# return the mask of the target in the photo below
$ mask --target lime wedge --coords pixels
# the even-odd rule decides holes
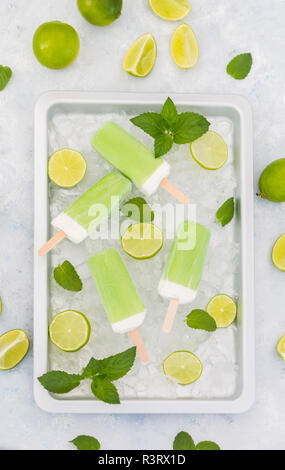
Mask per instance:
[[[147,33],[136,40],[130,48],[126,54],[124,60],[123,65],[123,69],[130,74],[137,77],[144,77],[148,75],[152,70],[156,60],[157,50],[156,42],[151,33]]]
[[[149,223],[140,223],[136,224],[130,225],[126,231],[123,235],[121,241],[123,250],[132,257],[136,259],[148,259],[153,257],[159,252],[163,245],[163,233],[158,227],[153,224]]]
[[[284,271],[285,271],[285,234],[284,232],[278,239],[275,243],[275,244],[272,251],[272,259],[273,263],[279,270]]]
[[[56,315],[53,319],[49,327],[49,333],[52,343],[65,352],[74,352],[79,350],[85,346],[89,340],[91,327],[89,321],[82,313],[71,310],[64,311]]]
[[[285,335],[281,337],[277,344],[276,349],[278,353],[283,360],[285,360]]]
[[[213,297],[210,301],[207,306],[207,313],[215,319],[218,328],[226,328],[232,324],[236,317],[237,309],[236,304],[233,299],[229,296],[224,294],[220,294]]]
[[[199,48],[197,40],[194,32],[191,27],[187,24],[182,24],[176,28],[172,36],[171,43],[171,54],[173,59],[177,66],[183,69],[187,69],[192,68],[197,64],[199,57]]]
[[[163,368],[165,375],[174,378],[181,385],[187,385],[192,383],[198,380],[202,374],[203,368],[202,364],[198,357],[192,353],[188,351],[176,351],[171,354],[164,360],[163,364]]]
[[[0,370],[8,370],[13,368],[21,362],[28,352],[30,343],[26,333],[22,330],[17,329],[9,331],[0,336]]]
[[[48,162],[48,176],[54,183],[60,187],[65,188],[71,188],[75,186],[82,181],[85,175],[87,167],[86,161],[81,153],[71,149],[65,148],[55,152],[50,158]]]
[[[220,135],[213,131],[208,131],[203,135],[199,138],[190,144],[190,151],[193,157],[198,164],[204,168],[210,170],[216,170],[222,167],[226,162],[228,158],[228,149],[227,145],[223,139]]]
[[[149,5],[153,12],[163,19],[171,21],[175,21],[180,20],[186,17],[191,10],[191,6],[188,0],[149,0]]]

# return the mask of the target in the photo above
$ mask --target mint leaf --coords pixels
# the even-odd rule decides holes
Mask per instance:
[[[173,450],[195,450],[195,445],[193,440],[191,436],[186,432],[181,431],[183,432],[178,433],[175,438],[173,444]]]
[[[0,65],[0,91],[4,90],[4,89],[8,83],[12,75],[12,71],[9,67]]]
[[[169,134],[162,134],[162,135],[156,138],[155,141],[154,146],[155,158],[158,158],[162,156],[168,152],[172,147],[173,143],[173,137]]]
[[[60,394],[67,393],[79,386],[82,378],[80,375],[71,374],[61,371],[52,371],[45,374],[38,378],[39,381],[43,387],[47,390],[52,393]]]
[[[136,355],[136,347],[132,347],[127,350],[118,354],[109,357],[101,361],[101,374],[105,375],[111,381],[116,380],[122,377],[127,374],[132,367],[134,363]]]
[[[198,443],[196,447],[196,450],[200,451],[205,450],[216,450],[216,451],[220,450],[220,448],[216,443],[209,441],[203,441],[199,443]]]
[[[253,62],[251,53],[245,53],[238,55],[230,61],[228,65],[227,66],[227,73],[234,78],[240,80],[246,78],[249,73],[251,69],[252,65]]]
[[[120,404],[120,399],[116,387],[111,383],[109,379],[103,376],[97,376],[93,378],[93,380],[91,386],[92,393],[93,393],[95,397],[104,402],[111,404]]]
[[[178,144],[183,144],[190,143],[194,141],[208,131],[210,124],[205,117],[197,113],[189,112],[186,112],[179,114],[178,119],[173,132],[174,138],[174,142]]]
[[[144,113],[138,116],[131,119],[130,120],[133,124],[142,129],[143,131],[151,136],[156,139],[158,137],[163,134],[166,128],[165,127],[165,123],[161,115],[157,113],[149,112],[148,113]]]
[[[64,261],[63,263],[54,269],[54,277],[57,283],[62,287],[67,290],[74,291],[81,291],[82,289],[82,282],[72,264],[68,261]]]
[[[99,441],[95,438],[91,436],[84,435],[80,435],[71,441],[70,442],[74,444],[77,448],[79,450],[100,450],[101,446]]]
[[[223,203],[216,213],[216,217],[223,227],[226,225],[233,219],[234,215],[235,208],[234,199],[235,198],[231,197]]]
[[[142,223],[145,222],[152,222],[154,219],[154,213],[144,198],[140,197],[136,197],[129,200],[121,207],[121,211],[123,215],[137,221]]]
[[[101,372],[102,366],[102,360],[98,360],[94,358],[91,358],[85,369],[83,370],[82,377],[85,378],[92,378],[96,375]]]
[[[178,117],[178,113],[175,105],[169,96],[163,106],[161,114],[164,120],[167,125],[168,130],[174,130]]]
[[[193,309],[192,312],[187,315],[186,320],[187,326],[194,329],[198,329],[208,331],[215,331],[217,327],[214,318],[209,315],[206,311],[198,309]]]

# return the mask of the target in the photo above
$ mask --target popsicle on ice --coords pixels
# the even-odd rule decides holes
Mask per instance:
[[[201,280],[210,238],[210,231],[204,225],[188,220],[181,223],[177,230],[175,238],[172,244],[164,270],[163,275],[158,287],[158,291],[160,295],[171,299],[169,308],[163,327],[163,331],[168,334],[171,330],[179,303],[184,304],[191,303],[195,297]]]
[[[149,196],[152,194],[161,186],[181,202],[186,205],[189,204],[189,198],[169,182],[167,178],[170,172],[170,166],[161,158],[155,158],[152,151],[137,139],[115,123],[111,122],[106,122],[94,135],[92,141],[93,148],[106,160],[123,174],[132,180],[135,185],[145,194]]]
[[[110,214],[127,196],[131,191],[132,185],[130,181],[119,173],[110,172],[98,181],[82,195],[69,207],[52,220],[52,225],[59,230],[38,252],[41,256],[46,254],[51,249],[61,240],[66,237],[76,244],[80,243],[90,235],[103,221],[107,219]]]
[[[128,332],[134,344],[136,345],[138,354],[143,362],[148,362],[148,355],[137,329],[144,321],[146,313],[145,307],[138,293],[130,275],[118,251],[114,249],[110,248],[95,254],[89,258],[88,265],[113,331],[122,334]]]

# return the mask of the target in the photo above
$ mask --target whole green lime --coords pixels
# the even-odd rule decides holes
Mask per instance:
[[[42,65],[52,69],[60,69],[68,66],[76,59],[80,46],[80,41],[77,33],[71,25],[57,21],[53,21],[41,24],[36,31],[33,38],[33,49],[36,57]]]
[[[89,22],[94,25],[101,26],[106,26],[114,22],[121,15],[122,7],[122,0],[77,0],[78,7],[81,13],[85,19]]]
[[[281,158],[274,161],[267,166],[263,171],[261,175],[259,180],[260,196],[274,202],[285,202],[285,158]]]

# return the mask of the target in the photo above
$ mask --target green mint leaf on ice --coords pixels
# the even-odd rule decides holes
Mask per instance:
[[[199,309],[194,309],[196,310],[192,310],[192,312],[187,315],[186,320],[187,326],[194,329],[198,329],[208,331],[215,331],[217,327],[214,318],[211,317],[206,311]]]
[[[102,360],[94,359],[96,358],[91,358],[85,369],[83,370],[82,377],[87,379],[88,378],[92,378],[96,375],[100,373],[102,368]]]
[[[183,144],[190,143],[194,141],[200,137],[208,131],[210,124],[205,117],[199,114],[191,112],[184,112],[179,115],[173,134],[174,134],[174,142],[178,144]]]
[[[82,282],[72,264],[68,261],[64,261],[63,263],[54,269],[54,277],[57,283],[62,287],[67,290],[73,291],[77,291],[77,292],[82,290]]]
[[[172,148],[173,144],[173,137],[169,134],[162,134],[162,135],[156,138],[154,144],[154,146],[155,158],[159,158],[165,154]]]
[[[197,452],[198,451],[207,450],[217,451],[220,450],[220,447],[215,443],[211,441],[203,441],[199,443],[198,443],[196,447]]]
[[[152,112],[148,113],[144,113],[131,119],[131,122],[155,139],[154,146],[154,150],[155,158],[159,158],[169,152],[173,145],[173,143],[180,144],[190,143],[202,136],[202,135],[208,131],[210,124],[205,117],[197,113],[189,112],[178,114],[176,107],[172,100],[168,97],[162,108],[161,114]]]
[[[234,199],[235,198],[231,197],[223,203],[216,213],[216,217],[218,222],[220,222],[223,227],[226,225],[233,219],[234,215],[235,207]]]
[[[4,90],[4,89],[8,83],[12,75],[12,71],[9,67],[0,65],[0,91]]]
[[[253,62],[251,53],[244,53],[239,55],[238,55],[230,61],[227,67],[227,73],[234,78],[240,80],[246,78],[249,73],[251,69],[252,65]]]
[[[183,432],[178,433],[175,438],[173,444],[173,450],[195,450],[196,447],[192,438],[187,432]]]
[[[114,404],[119,404],[120,400],[117,389],[111,382],[120,378],[127,374],[132,367],[136,356],[136,347],[132,347],[127,350],[112,356],[102,359],[91,358],[81,375],[73,374],[69,374],[63,371],[51,371],[38,378],[39,381],[44,388],[50,392],[58,394],[67,393],[80,385],[81,380],[88,379],[92,379],[91,389],[96,398],[107,403]]]
[[[52,393],[61,394],[67,393],[79,386],[82,378],[80,375],[71,374],[61,371],[52,371],[45,374],[38,378],[39,381],[43,387],[47,390]]]
[[[115,355],[109,357],[101,361],[101,369],[100,373],[106,376],[111,381],[116,380],[126,375],[132,367],[134,363],[136,355],[136,347],[132,347],[127,350]]]
[[[118,392],[114,384],[111,383],[109,379],[103,376],[95,376],[93,379],[91,386],[92,393],[93,393],[95,397],[104,402],[111,404],[120,404],[120,400]]]
[[[169,96],[163,106],[161,114],[167,126],[168,130],[173,130],[175,127],[178,117],[178,113],[175,105]]]
[[[154,213],[151,208],[145,200],[144,198],[140,197],[136,197],[127,201],[121,208],[121,212],[124,216],[141,223],[146,222],[152,222],[154,219]]]
[[[101,446],[99,441],[95,438],[91,436],[83,435],[79,435],[81,436],[78,436],[70,442],[74,444],[78,450],[100,450]]]
[[[144,113],[136,117],[131,119],[131,122],[138,127],[155,139],[163,134],[166,130],[165,123],[161,115],[157,113],[149,112],[148,113]]]

